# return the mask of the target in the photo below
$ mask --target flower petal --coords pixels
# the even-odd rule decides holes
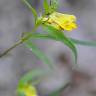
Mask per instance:
[[[43,18],[43,21],[47,21],[45,22],[47,23],[56,28],[56,29],[63,30],[72,31],[72,30],[77,28],[77,24],[75,23],[76,21],[76,17],[73,15],[64,14],[56,12],[52,13],[49,17],[45,18]]]
[[[37,96],[37,93],[35,87],[27,84],[28,85],[23,86],[23,89],[22,87],[21,92],[25,94],[25,96]]]

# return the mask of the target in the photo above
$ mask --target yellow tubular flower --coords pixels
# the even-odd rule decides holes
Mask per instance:
[[[22,87],[21,91],[25,96],[38,96],[36,91],[35,87],[27,84],[28,85],[23,86],[23,89]]]
[[[50,15],[48,16],[50,17],[44,18],[43,17],[43,21],[47,23],[48,24],[49,24],[59,30],[63,30],[72,31],[72,30],[77,28],[76,19],[77,18],[73,15],[63,14],[61,13],[55,12]]]

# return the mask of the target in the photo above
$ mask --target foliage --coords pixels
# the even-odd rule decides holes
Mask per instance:
[[[28,7],[31,11],[33,15],[35,21],[34,25],[34,29],[33,27],[32,32],[24,32],[26,33],[22,35],[24,36],[14,45],[3,53],[0,57],[4,56],[6,54],[11,50],[20,44],[25,43],[26,46],[43,62],[48,65],[50,70],[44,70],[36,69],[29,72],[22,77],[19,82],[18,85],[17,91],[20,96],[33,96],[33,93],[35,94],[34,96],[37,96],[37,94],[34,86],[41,81],[39,79],[40,78],[46,74],[46,76],[53,67],[54,69],[54,66],[50,61],[46,55],[42,52],[33,44],[32,39],[51,39],[56,41],[60,41],[61,42],[67,46],[71,49],[75,58],[75,65],[77,62],[77,50],[75,46],[77,44],[89,46],[96,46],[96,42],[94,41],[82,41],[71,38],[65,35],[63,31],[68,30],[66,31],[70,31],[76,28],[77,28],[76,19],[77,18],[73,15],[64,14],[56,12],[59,4],[58,0],[50,0],[50,2],[47,1],[49,0],[44,0],[43,4],[44,12],[43,11],[42,16],[38,17],[38,15],[36,11],[30,4],[27,0],[22,0]],[[40,33],[36,33],[36,31],[39,26],[42,26],[43,29],[47,29],[47,32],[42,34]],[[57,90],[48,96],[59,96],[59,93],[65,88],[65,84],[64,87],[60,89]],[[38,81],[34,80],[34,78],[36,78],[38,77]],[[30,82],[32,82],[33,86],[31,86]],[[29,90],[33,90],[32,92]],[[27,87],[25,86],[28,85]]]
[[[54,67],[48,58],[48,57],[45,56],[44,53],[42,53],[32,42],[33,37],[35,39],[50,39],[62,42],[63,43],[71,49],[74,54],[75,58],[75,65],[77,62],[77,51],[75,45],[76,44],[91,46],[96,46],[96,43],[92,41],[93,42],[82,41],[78,40],[68,37],[64,34],[63,30],[67,30],[70,31],[76,28],[78,26],[73,22],[76,22],[76,17],[72,15],[58,13],[58,12],[53,15],[56,11],[58,7],[58,0],[50,0],[50,2],[47,1],[49,0],[44,0],[43,4],[44,12],[41,17],[38,17],[37,14],[36,10],[27,2],[29,1],[24,0],[23,1],[29,8],[33,14],[35,21],[34,27],[32,31],[32,32],[26,32],[26,33],[23,38],[23,42],[25,42],[25,44],[40,60],[46,64],[48,64],[49,68],[52,69]],[[19,94],[22,90],[21,84],[22,85],[24,89],[24,86],[28,83],[30,85],[28,82],[31,81],[33,85],[38,83],[40,82],[39,78],[36,83],[36,79],[34,82],[34,78],[38,77],[40,78],[41,76],[41,79],[43,75],[49,73],[49,71],[45,72],[47,71],[44,72],[44,69],[42,72],[39,68],[39,70],[33,70],[29,72],[25,75],[21,79],[19,82],[18,86]],[[36,33],[36,29],[40,26],[44,26],[41,28],[46,29],[47,29],[47,32],[45,34],[37,33]],[[66,87],[64,84],[64,87],[60,89],[57,90],[49,95],[50,96],[59,96],[61,91]],[[22,94],[26,94],[26,90],[22,92]],[[28,96],[34,96],[31,94],[29,95],[25,95]],[[34,32],[35,30],[35,33],[32,33]],[[66,23],[67,22],[69,23]],[[66,27],[63,27],[64,26]]]

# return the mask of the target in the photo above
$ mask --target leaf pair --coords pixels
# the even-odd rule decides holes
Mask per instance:
[[[77,54],[76,47],[73,45],[75,44],[89,46],[96,46],[96,42],[94,41],[88,41],[90,42],[86,41],[82,41],[71,38],[66,37],[63,33],[63,32],[60,31],[50,26],[46,26],[47,30],[48,30],[48,34],[42,34],[38,33],[32,34],[32,38],[34,38],[39,39],[37,38],[42,39],[50,39],[54,40],[59,41],[65,44],[70,48],[71,48],[71,49],[73,52],[75,57],[75,61],[77,61]],[[33,43],[31,42],[30,42],[31,44]],[[45,61],[42,59],[41,59],[41,60]],[[34,48],[37,49],[39,48]],[[39,57],[41,58],[40,55]],[[38,52],[37,50],[36,52]],[[42,55],[44,55],[43,53]],[[32,48],[32,47],[31,46],[31,48]],[[38,54],[39,56],[39,53]],[[46,57],[46,56],[45,55],[45,57]],[[45,60],[46,60],[46,59],[45,58]],[[48,61],[49,61],[49,60],[48,59]],[[47,63],[48,65],[48,62]]]

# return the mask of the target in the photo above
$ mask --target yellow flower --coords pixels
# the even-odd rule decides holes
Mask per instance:
[[[76,19],[77,18],[73,15],[64,14],[56,12],[55,12],[50,15],[48,16],[50,17],[47,17],[43,18],[43,21],[47,23],[45,24],[48,24],[54,27],[59,30],[63,30],[72,31],[72,30],[77,28]]]
[[[23,95],[26,96],[38,96],[36,91],[35,87],[28,84],[24,86],[23,86],[21,90],[21,93],[25,94]]]

